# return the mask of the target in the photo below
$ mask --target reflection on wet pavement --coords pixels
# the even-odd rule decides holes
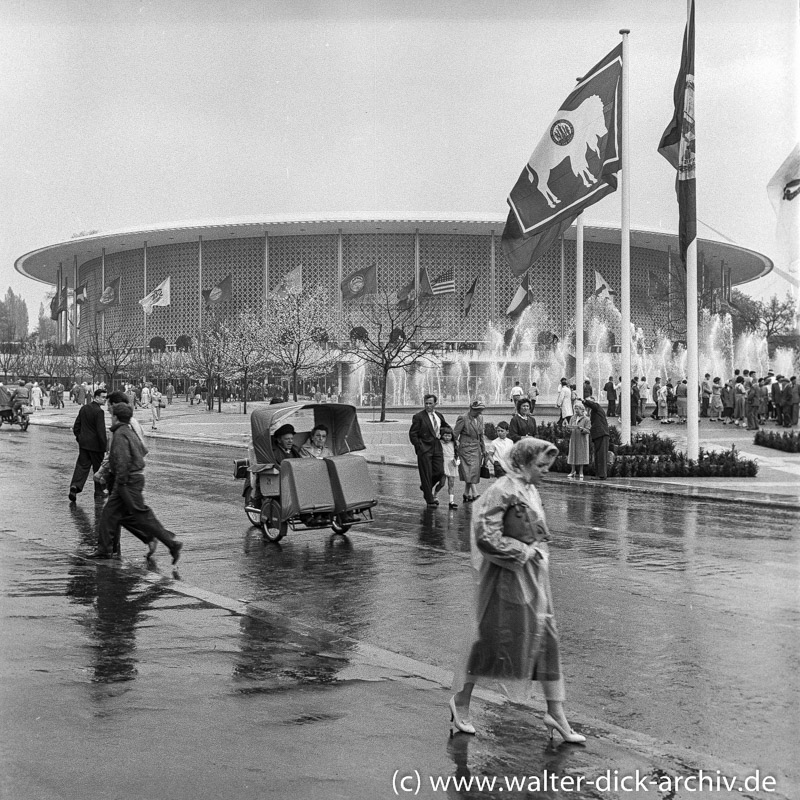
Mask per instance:
[[[179,581],[171,580],[166,553],[160,553],[160,572],[145,573],[141,543],[123,533],[123,565],[90,565],[67,554],[93,547],[100,507],[84,496],[72,507],[62,495],[63,469],[75,457],[69,440],[51,431],[63,468],[43,477],[53,485],[37,514],[48,523],[31,524],[25,494],[10,492],[3,525],[19,542],[40,538],[47,555],[24,543],[3,566],[5,598],[66,598],[77,637],[69,633],[64,663],[94,684],[138,683],[191,660],[197,676],[224,678],[224,693],[240,697],[272,696],[302,687],[335,687],[351,681],[402,681],[402,672],[364,663],[353,644],[361,641],[445,671],[451,669],[461,649],[461,632],[471,606],[472,577],[468,559],[470,507],[425,509],[413,470],[371,466],[380,499],[374,524],[355,528],[343,539],[325,531],[291,532],[279,546],[264,542],[242,513],[240,483],[230,480],[230,452],[195,447],[189,471],[183,447],[159,440],[148,458],[147,497],[161,519],[187,542]],[[719,759],[779,770],[796,763],[794,721],[798,715],[798,531],[800,516],[794,512],[610,491],[602,487],[546,484],[542,493],[553,537],[551,573],[571,707],[576,716]],[[523,760],[526,737],[503,711],[487,705],[480,712],[486,734],[473,741],[451,740],[448,752],[455,769],[504,773],[496,753]],[[241,617],[192,596],[192,586],[246,604],[251,612]],[[280,723],[300,727],[338,719],[337,712],[300,710]],[[555,748],[546,762],[559,771],[581,769],[583,753]],[[19,479],[2,470],[7,487]]]

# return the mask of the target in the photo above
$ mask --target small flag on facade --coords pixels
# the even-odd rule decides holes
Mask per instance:
[[[608,283],[599,271],[595,270],[595,296],[601,299],[607,299],[613,303],[617,293],[612,289],[610,287]]]
[[[464,295],[462,302],[462,310],[465,317],[469,314],[471,307],[478,280],[478,276],[476,276],[473,281],[470,287]]]
[[[303,267],[301,263],[294,269],[287,273],[284,277],[278,290],[278,294],[289,292],[298,293],[302,293],[303,289]]]
[[[448,267],[438,276],[431,283],[432,295],[439,295],[455,293],[454,267]]]
[[[230,300],[232,295],[231,274],[228,274],[224,279],[210,290],[202,290],[202,296],[207,305],[213,305]]]
[[[50,302],[50,316],[51,320],[58,320],[59,310],[58,308],[59,292],[57,288],[53,297]]]
[[[510,209],[502,237],[504,252],[514,275],[521,275],[556,242],[582,211],[616,189],[617,181],[615,174],[621,167],[621,144],[622,46],[618,45],[583,77],[558,110],[521,173],[508,198]]]
[[[168,277],[151,292],[139,302],[146,314],[151,315],[155,306],[169,306],[171,298],[171,277]]]
[[[418,287],[415,287],[415,283],[413,279],[398,290],[398,308],[401,310],[407,310],[411,308],[418,299],[433,296],[433,290],[425,268],[420,268]]]
[[[104,288],[99,300],[100,310],[120,305],[120,296],[121,276],[112,281],[109,285]]]
[[[506,312],[507,316],[512,317],[517,316],[523,312],[531,303],[531,294],[529,282],[529,273],[526,273],[523,278]]]
[[[657,301],[665,301],[668,297],[669,292],[667,287],[659,274],[651,270],[648,273],[648,279],[649,283],[648,290],[648,296]]]
[[[75,295],[75,300],[78,305],[80,305],[87,302],[88,296],[88,282],[85,282],[77,288]]]
[[[377,269],[374,262],[371,266],[350,272],[344,279],[341,284],[342,297],[344,301],[350,301],[377,293]]]
[[[679,208],[679,238],[681,258],[685,267],[688,247],[696,238],[696,184],[695,171],[694,70],[694,1],[690,6],[684,37],[680,67],[674,90],[674,111],[673,118],[662,136],[658,149],[659,153],[676,169],[676,191]]]

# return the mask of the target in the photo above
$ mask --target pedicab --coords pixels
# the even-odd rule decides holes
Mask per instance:
[[[378,503],[364,458],[351,454],[365,449],[355,407],[347,404],[287,402],[254,409],[251,414],[251,442],[248,448],[248,458],[234,461],[234,478],[246,480],[242,492],[245,514],[253,525],[262,529],[265,538],[277,542],[290,530],[330,529],[336,534],[345,534],[352,526],[373,522],[372,508]],[[313,427],[322,424],[329,430],[326,445],[334,456],[323,458],[285,458],[279,463],[275,433],[288,423],[294,428],[294,447],[299,450],[308,439]]]

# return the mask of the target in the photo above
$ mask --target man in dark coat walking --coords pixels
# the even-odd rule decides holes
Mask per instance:
[[[107,393],[105,387],[95,390],[92,403],[81,406],[72,429],[79,446],[79,453],[70,483],[69,496],[70,502],[75,502],[77,494],[81,492],[88,477],[90,469],[96,474],[102,462],[107,446],[107,438],[103,406],[106,401]],[[103,489],[98,484],[95,488],[95,497],[103,497]]]
[[[414,414],[409,432],[409,438],[416,452],[422,492],[428,506],[438,505],[435,495],[444,483],[444,462],[441,443],[439,436],[441,427],[447,424],[444,418],[435,408],[438,398],[433,394],[426,394],[424,398],[424,409]]]
[[[606,414],[594,397],[584,399],[585,406],[590,409],[590,435],[594,452],[595,478],[604,481],[607,477],[607,465],[610,434]]]

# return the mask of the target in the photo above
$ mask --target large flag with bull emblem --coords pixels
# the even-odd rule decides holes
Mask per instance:
[[[154,306],[169,306],[171,301],[171,277],[168,277],[152,291],[142,299],[139,302],[145,313],[149,315],[153,313]]]
[[[695,40],[694,33],[694,2],[690,6],[684,36],[680,68],[674,88],[674,114],[661,139],[658,151],[676,170],[676,191],[679,209],[679,243],[681,257],[685,268],[688,247],[697,237],[696,216],[695,129],[694,108],[694,92],[695,88],[694,61]]]
[[[622,45],[620,44],[586,74],[561,106],[537,145],[508,197],[510,209],[502,238],[504,251],[513,273],[518,276],[526,272],[562,234],[582,211],[617,189],[616,174],[621,167],[621,140]]]

